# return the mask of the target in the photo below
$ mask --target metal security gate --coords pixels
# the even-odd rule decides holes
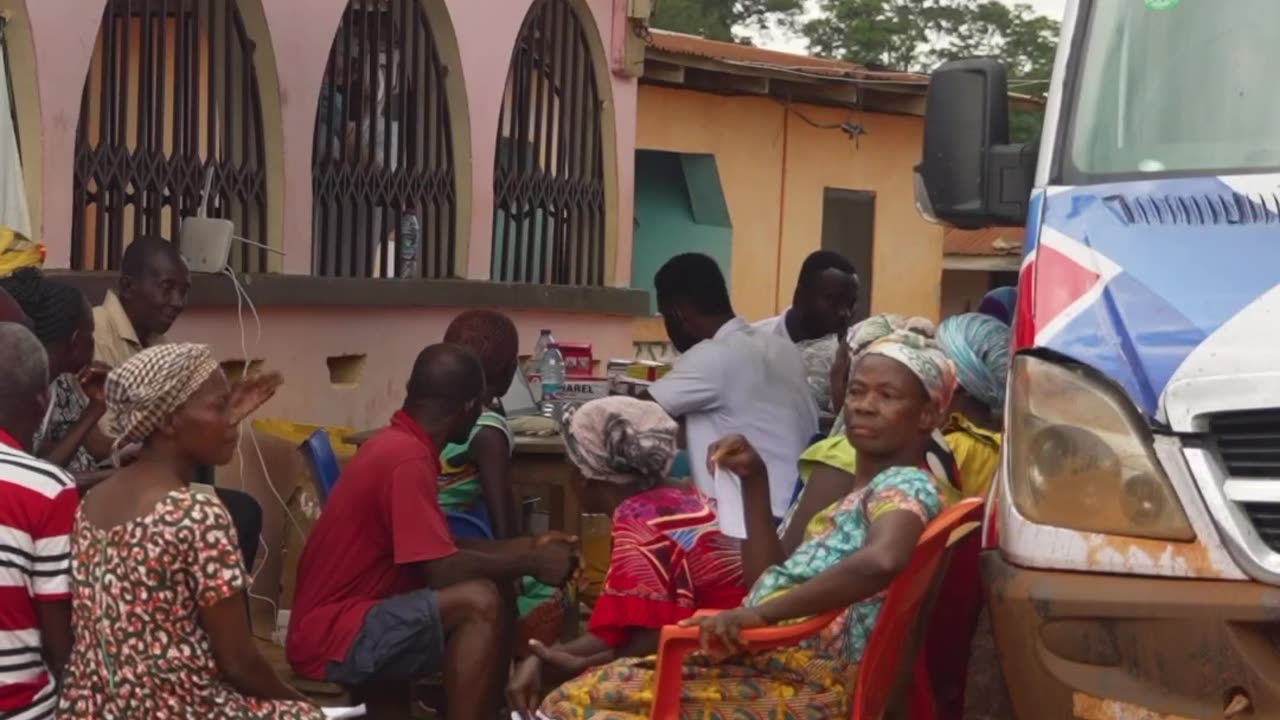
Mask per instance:
[[[579,285],[603,285],[605,281],[605,203],[602,149],[602,105],[598,90],[596,72],[582,20],[566,0],[536,0],[521,29],[511,63],[498,131],[495,168],[495,212],[491,277],[501,281]]]
[[[313,178],[314,208],[313,271],[319,275],[350,277],[449,277],[455,272],[456,202],[454,151],[446,84],[447,68],[441,61],[427,17],[418,0],[351,0],[333,43],[324,78],[315,126]]]
[[[176,242],[182,218],[197,213],[208,170],[213,172],[208,215],[233,220],[238,235],[260,243],[268,244],[264,147],[259,90],[253,61],[254,44],[247,34],[235,3],[228,0],[110,0],[106,7],[82,100],[75,153],[72,268],[87,270],[118,269],[124,248],[133,238],[155,234]],[[231,266],[247,273],[267,269],[267,251],[238,243],[232,250]]]

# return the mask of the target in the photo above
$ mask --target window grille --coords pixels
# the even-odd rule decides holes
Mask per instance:
[[[522,26],[512,58],[498,131],[495,170],[495,213],[491,277],[502,281],[578,285],[603,285],[605,281],[605,203],[602,152],[602,105],[583,20],[566,0],[536,0]]]
[[[254,64],[254,43],[248,35],[235,3],[227,0],[108,0],[82,99],[75,154],[72,268],[86,270],[117,270],[125,247],[135,237],[154,234],[177,241],[182,218],[198,212],[208,170],[213,172],[207,215],[232,220],[237,235],[267,245],[266,177],[260,96]],[[267,250],[239,243],[232,247],[231,266],[245,273],[267,270]]]

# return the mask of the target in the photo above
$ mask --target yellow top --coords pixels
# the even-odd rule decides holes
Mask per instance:
[[[839,434],[813,444],[802,454],[799,460],[800,480],[806,485],[816,465],[826,465],[854,475],[856,467],[856,451],[844,434]],[[942,499],[944,506],[949,507],[962,497],[945,478],[937,478],[934,474],[930,473],[934,478],[935,484]],[[961,465],[962,478],[964,470]]]
[[[964,497],[986,497],[998,466],[1002,441],[1002,434],[978,427],[960,414],[953,414],[944,430],[944,436],[955,458],[959,470],[961,490]]]

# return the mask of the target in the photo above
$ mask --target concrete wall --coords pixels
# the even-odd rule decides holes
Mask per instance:
[[[235,0],[255,43],[268,147],[279,152],[276,167],[268,168],[280,213],[273,227],[282,234],[286,272],[310,272],[312,138],[321,81],[334,35],[348,0]],[[0,10],[9,9],[17,26],[14,73],[35,73],[36,94],[18,92],[19,112],[24,116],[23,138],[39,145],[40,168],[33,168],[42,196],[36,234],[47,244],[51,267],[67,267],[72,214],[71,177],[80,104],[86,75],[106,0],[26,0],[0,0]],[[493,209],[493,170],[498,120],[513,43],[532,0],[423,0],[450,74],[450,89],[459,169],[460,224],[467,242],[465,276],[488,278]],[[636,82],[610,72],[615,24],[621,25],[627,0],[569,0],[598,32],[588,33],[608,116],[606,170],[613,220],[608,233],[616,245],[611,276],[622,286],[629,280]],[[38,127],[30,127],[30,118],[39,118]]]
[[[802,261],[821,244],[823,188],[828,187],[873,191],[877,193],[872,313],[889,311],[938,317],[942,262],[942,230],[922,220],[914,207],[912,169],[919,159],[922,118],[795,105],[788,110],[779,100],[752,96],[723,96],[643,84],[640,88],[636,145],[638,149],[713,154],[716,158],[733,227],[732,295],[737,313],[753,320],[771,315],[788,305]],[[816,128],[843,122],[861,123],[868,132],[856,142],[838,129]],[[660,323],[640,322],[636,333],[642,337],[660,330]]]
[[[990,290],[991,273],[985,271],[947,270],[942,273],[942,291],[941,314],[943,318],[976,310],[983,297]]]

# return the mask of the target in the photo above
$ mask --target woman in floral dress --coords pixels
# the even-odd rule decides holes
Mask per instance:
[[[258,376],[232,389],[206,345],[160,345],[139,353],[107,377],[106,392],[118,447],[142,442],[139,458],[87,494],[79,511],[72,540],[74,593],[71,610],[75,641],[56,716],[73,720],[307,720],[323,718],[321,711],[280,680],[254,646],[243,605],[247,581],[230,518],[216,497],[192,493],[188,485],[198,464],[226,464],[237,445],[237,424],[273,394],[280,381],[278,375]]]
[[[696,653],[685,662],[681,692],[681,715],[685,718],[736,718],[740,720],[847,717],[858,664],[882,607],[888,586],[908,563],[923,529],[943,508],[934,478],[921,469],[932,433],[940,425],[954,389],[954,368],[932,339],[932,325],[915,318],[905,329],[887,329],[887,335],[869,344],[855,360],[845,404],[846,431],[859,459],[850,493],[810,517],[792,517],[806,528],[799,546],[786,544],[777,532],[770,507],[768,473],[756,450],[741,436],[730,436],[712,445],[708,461],[741,477],[748,535],[743,546],[743,571],[754,583],[741,607],[720,614],[690,618],[680,624],[700,627],[704,644],[727,651],[714,656]],[[619,660],[587,672],[559,688],[541,704],[541,712],[554,720],[586,718],[618,720],[648,717],[653,698],[655,658]],[[794,647],[753,654],[739,653],[741,630],[791,622],[842,607],[846,611],[824,631]]]

